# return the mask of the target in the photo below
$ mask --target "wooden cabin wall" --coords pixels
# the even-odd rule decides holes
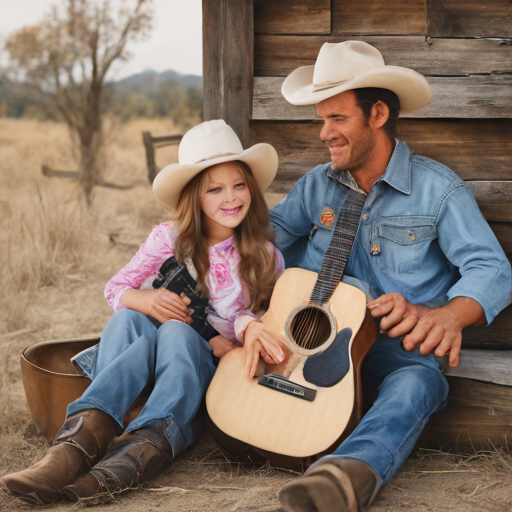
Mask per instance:
[[[398,135],[415,152],[446,164],[469,184],[484,214],[509,258],[512,254],[512,6],[511,0],[317,0],[203,0],[204,120],[223,118],[235,129],[245,147],[260,142],[269,142],[275,146],[280,156],[280,169],[271,190],[278,192],[287,192],[297,179],[317,165],[330,161],[329,153],[318,137],[322,125],[313,107],[296,107],[287,103],[279,92],[284,77],[301,65],[313,65],[322,43],[361,39],[381,50],[386,64],[412,68],[426,76],[433,90],[433,98],[430,105],[399,120]],[[471,327],[464,331],[464,345],[472,347],[512,348],[512,307],[508,307],[488,328]]]
[[[464,180],[498,182],[491,193],[492,184],[486,184],[485,194],[475,182],[472,188],[483,212],[508,255],[512,259],[512,185],[508,181],[512,180],[512,5],[509,0],[361,0],[357,2],[346,0],[254,0],[254,91],[250,125],[250,143],[271,142],[280,154],[280,169],[272,191],[287,192],[296,180],[317,165],[330,161],[329,152],[319,138],[321,123],[312,107],[298,107],[288,104],[279,91],[284,77],[299,66],[314,64],[322,43],[359,39],[374,45],[383,53],[386,64],[409,67],[425,75],[432,88],[433,97],[430,105],[398,121],[398,138],[406,142],[415,153],[435,159],[450,167]],[[507,308],[489,328],[468,327],[464,333],[464,346],[512,348],[512,308]]]

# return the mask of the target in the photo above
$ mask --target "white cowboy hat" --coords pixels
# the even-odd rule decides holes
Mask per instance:
[[[173,213],[176,211],[180,196],[182,191],[189,181],[206,168],[221,163],[238,160],[244,162],[249,166],[256,181],[263,193],[274,180],[278,167],[278,156],[276,151],[270,144],[260,143],[244,150],[239,139],[231,127],[226,124],[224,120],[212,120],[201,123],[189,130],[180,141],[178,156],[179,163],[170,164],[160,171],[153,182],[153,191],[157,201]]]
[[[348,90],[368,87],[389,89],[399,97],[401,107],[400,114],[408,113],[419,109],[427,105],[431,99],[431,92],[430,87],[425,77],[413,70],[398,66],[391,66],[385,65],[382,55],[376,48],[362,41],[348,41],[340,43],[325,43],[321,48],[315,65],[299,67],[286,78],[282,86],[281,92],[287,101],[295,105],[308,105],[318,103],[328,98]]]

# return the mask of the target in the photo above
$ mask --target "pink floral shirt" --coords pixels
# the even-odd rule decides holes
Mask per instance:
[[[218,332],[230,340],[241,339],[242,332],[251,318],[258,318],[247,307],[249,302],[246,290],[239,277],[238,268],[241,256],[233,245],[233,236],[224,241],[210,247],[210,270],[206,279],[210,295],[210,304],[216,313],[208,315],[208,319]],[[121,301],[122,296],[128,289],[151,289],[153,280],[157,277],[158,272],[163,262],[174,254],[173,247],[173,241],[177,234],[172,222],[160,224],[153,229],[146,241],[128,264],[108,282],[105,291],[105,298],[114,311],[125,308]],[[284,262],[282,254],[275,248],[279,276],[284,270]]]

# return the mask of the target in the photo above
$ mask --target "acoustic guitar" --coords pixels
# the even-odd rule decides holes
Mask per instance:
[[[355,427],[364,413],[363,392],[361,381],[361,367],[376,338],[376,326],[366,307],[366,295],[356,287],[339,282],[327,304],[318,304],[310,299],[318,277],[317,273],[294,267],[285,271],[277,281],[268,310],[261,320],[281,338],[288,357],[282,365],[267,365],[261,358],[255,378],[249,379],[246,373],[244,348],[234,348],[221,359],[206,396],[206,401],[211,433],[223,449],[238,459],[262,462],[269,460],[272,465],[294,469],[302,469],[340,443]]]

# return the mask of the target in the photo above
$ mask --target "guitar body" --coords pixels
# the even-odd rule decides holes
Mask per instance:
[[[214,437],[229,454],[263,462],[267,459],[274,465],[300,469],[337,444],[354,429],[364,412],[361,370],[363,359],[369,352],[376,338],[376,327],[366,308],[366,296],[360,289],[343,283],[339,284],[331,298],[328,308],[334,319],[334,331],[331,338],[344,329],[349,333],[345,348],[349,361],[348,368],[339,382],[326,386],[316,385],[305,379],[303,370],[308,358],[329,350],[330,341],[305,348],[297,345],[290,333],[290,320],[297,309],[308,302],[318,277],[316,273],[302,269],[287,269],[276,283],[269,309],[261,320],[280,336],[287,348],[288,358],[283,365],[266,365],[261,359],[255,379],[249,379],[246,374],[244,348],[233,349],[221,359],[206,396],[206,403]],[[312,401],[259,384],[257,377],[266,374],[281,375],[296,384],[317,391]]]

